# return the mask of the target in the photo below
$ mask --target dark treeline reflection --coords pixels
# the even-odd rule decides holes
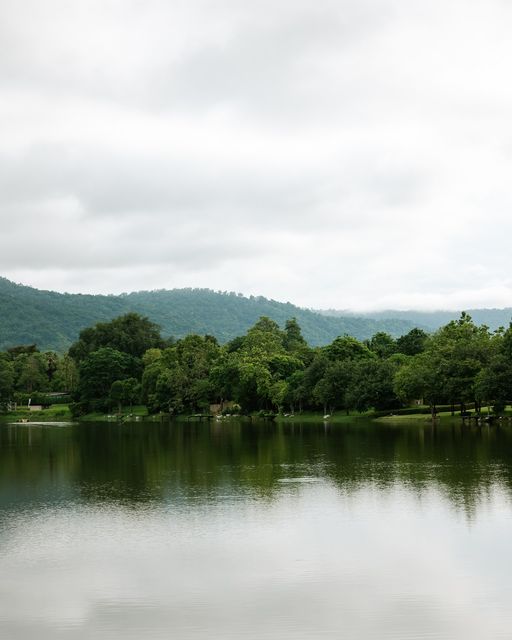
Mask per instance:
[[[49,504],[69,500],[113,502],[138,505],[142,502],[205,501],[240,498],[273,499],[294,485],[284,481],[317,478],[331,481],[341,490],[349,493],[370,486],[382,491],[390,490],[398,483],[422,494],[431,488],[440,489],[457,506],[470,514],[495,486],[503,489],[512,499],[512,427],[468,427],[457,424],[433,427],[428,424],[379,425],[358,420],[344,425],[251,422],[193,423],[75,424],[67,427],[19,425],[1,425],[0,430],[0,506],[4,509],[42,502]]]

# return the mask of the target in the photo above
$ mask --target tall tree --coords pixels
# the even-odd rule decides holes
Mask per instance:
[[[78,389],[80,400],[87,402],[95,401],[99,404],[109,398],[112,384],[116,381],[121,381],[129,377],[133,366],[133,358],[127,354],[108,347],[104,347],[97,350],[88,355],[80,364],[79,373],[80,377]]]
[[[7,354],[0,353],[0,405],[10,400],[11,397],[14,390],[14,366],[12,361]]]
[[[398,338],[396,341],[397,352],[405,355],[414,356],[424,351],[428,336],[426,332],[419,328],[414,328],[406,334]]]

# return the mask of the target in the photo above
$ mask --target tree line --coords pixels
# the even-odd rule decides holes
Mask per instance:
[[[283,328],[267,317],[261,317],[246,333],[221,346],[214,336],[192,334],[178,340],[162,338],[159,327],[148,319],[135,313],[130,313],[108,322],[103,322],[81,331],[79,338],[64,356],[51,352],[40,353],[34,345],[14,347],[0,354],[0,403],[35,393],[61,392],[70,394],[75,415],[116,410],[134,404],[146,404],[149,411],[174,414],[209,411],[212,404],[243,413],[261,412],[340,411],[394,410],[416,401],[429,405],[433,413],[442,405],[458,406],[463,412],[470,403],[478,410],[484,404],[492,404],[496,412],[501,412],[512,397],[512,327],[491,332],[486,326],[477,326],[466,313],[429,336],[420,329],[413,329],[397,339],[380,331],[370,339],[361,341],[347,335],[338,337],[325,347],[311,347],[303,337],[300,326],[294,318],[288,320]]]

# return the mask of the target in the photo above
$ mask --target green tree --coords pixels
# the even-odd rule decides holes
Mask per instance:
[[[362,412],[372,408],[376,410],[393,409],[400,406],[400,401],[395,392],[393,385],[394,377],[399,367],[399,361],[390,358],[383,360],[353,361],[350,365],[349,380],[346,393],[346,406]]]
[[[313,405],[324,404],[323,400],[320,400],[318,390],[315,394],[315,389],[317,385],[324,376],[330,363],[326,355],[324,350],[317,350],[311,362],[304,372],[302,386],[303,402],[307,405]]]
[[[91,353],[106,347],[128,354],[135,358],[141,358],[148,349],[165,347],[165,343],[161,337],[159,327],[147,318],[135,313],[128,313],[109,322],[98,323],[93,327],[87,328],[81,331],[77,342],[73,344],[69,350],[69,355],[79,363]]]
[[[402,354],[411,356],[416,355],[424,351],[428,335],[421,329],[415,328],[406,334],[398,338],[396,341],[397,352]]]
[[[288,383],[284,380],[277,380],[271,384],[269,391],[270,399],[274,407],[279,413],[283,411],[283,406],[288,394]]]
[[[48,378],[49,386],[51,387],[55,374],[58,369],[59,365],[59,357],[54,351],[44,352],[44,356],[46,363],[46,374]]]
[[[432,418],[437,414],[436,406],[446,399],[446,364],[443,358],[437,354],[432,358],[432,354],[422,353],[413,357],[396,372],[393,381],[393,390],[396,395],[405,405],[414,399],[420,399],[431,407]]]
[[[476,376],[475,387],[475,395],[480,403],[487,402],[493,404],[495,413],[500,413],[505,409],[507,402],[512,399],[512,324],[506,331],[502,330],[497,331],[491,338],[491,345],[490,354],[487,363]]]
[[[180,413],[184,408],[185,384],[186,378],[178,364],[171,369],[165,367],[157,377],[154,396],[156,403],[159,408],[167,410],[170,413]]]
[[[508,400],[512,398],[512,362],[505,356],[501,352],[492,358],[486,367],[481,370],[476,377],[475,384],[475,394],[477,399],[480,403],[487,402],[493,404],[495,413],[500,413],[504,411]]]
[[[220,356],[217,365],[213,368],[214,386],[224,399],[228,398],[238,403],[245,412],[260,409],[268,409],[278,403],[283,404],[286,393],[282,391],[286,386],[280,383],[302,365],[299,359],[286,351],[284,344],[285,335],[274,321],[262,316],[233,349],[233,345],[228,346],[227,351]]]
[[[353,337],[347,336],[339,336],[331,344],[324,348],[324,352],[330,360],[336,360],[341,361],[366,359],[370,359],[376,356],[369,350],[367,346],[363,344]]]
[[[115,380],[111,385],[109,397],[111,402],[118,405],[118,413],[121,414],[122,410],[122,403],[124,399],[124,390],[123,381],[119,380]]]
[[[67,354],[58,360],[57,367],[52,383],[52,388],[54,391],[58,391],[70,393],[74,393],[77,389],[78,383],[78,370],[75,361]]]
[[[465,409],[466,403],[476,401],[475,382],[480,371],[486,366],[492,353],[491,334],[486,326],[476,326],[468,314],[462,313],[459,320],[450,322],[433,335],[427,344],[425,352],[433,357],[443,361],[443,375],[445,382],[445,391],[450,403],[460,403],[461,411]]]
[[[313,398],[318,404],[322,405],[324,414],[329,413],[333,413],[335,409],[347,409],[347,390],[350,379],[350,367],[352,360],[342,361],[328,362],[322,376],[316,384],[313,390]]]
[[[49,386],[47,374],[47,363],[44,355],[36,352],[30,354],[26,353],[22,353],[15,358],[14,363],[16,390],[32,394],[35,391],[46,391]]]
[[[131,411],[134,404],[140,399],[141,389],[141,385],[137,379],[131,377],[127,379],[122,381],[123,389],[123,402],[129,405]]]
[[[102,406],[102,402],[109,398],[112,385],[115,381],[122,381],[129,377],[133,366],[132,358],[127,354],[108,347],[103,347],[89,354],[81,363],[79,369],[79,374],[80,378],[78,388],[79,399],[83,402],[90,402],[94,401],[98,407]]]
[[[299,412],[302,412],[303,406],[307,401],[308,393],[305,382],[305,370],[298,370],[291,374],[287,381],[287,391],[286,400],[290,407],[291,412],[294,413],[297,406]]]
[[[395,338],[384,332],[377,332],[370,340],[365,342],[370,351],[377,355],[380,358],[386,358],[397,352],[397,344]]]
[[[303,354],[310,350],[302,334],[301,329],[295,317],[286,321],[283,338],[283,345],[287,352]]]
[[[7,349],[7,353],[11,360],[15,360],[19,356],[23,354],[31,355],[39,351],[36,344],[30,345],[20,345],[13,347]]]
[[[14,366],[12,361],[7,354],[0,353],[0,405],[2,405],[10,399],[14,390]]]

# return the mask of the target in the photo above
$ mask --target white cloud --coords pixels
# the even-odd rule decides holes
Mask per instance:
[[[510,173],[512,158],[512,89],[507,81],[511,47],[512,9],[503,2],[480,0],[424,3],[401,0],[258,3],[208,0],[161,2],[6,0],[0,8],[0,274],[44,288],[104,292],[178,286],[209,286],[292,301],[307,306],[344,308],[510,306],[512,285],[509,275]]]

